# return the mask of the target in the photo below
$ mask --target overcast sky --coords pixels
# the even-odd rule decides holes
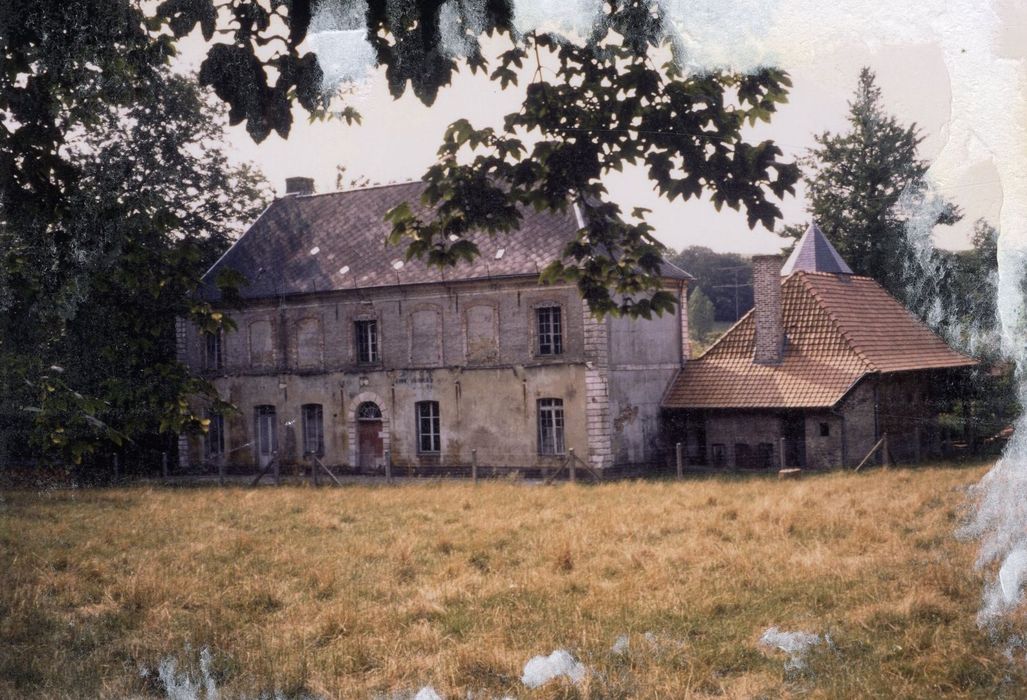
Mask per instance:
[[[687,2],[688,16],[700,18],[690,24],[699,57],[732,44],[741,63],[765,61],[767,56],[790,73],[794,84],[789,100],[768,125],[756,125],[750,139],[773,138],[788,158],[800,156],[813,144],[814,133],[846,129],[845,115],[861,66],[868,65],[876,72],[886,108],[905,123],[917,122],[925,137],[920,154],[929,161],[946,154],[943,171],[937,173],[940,191],[962,207],[966,216],[961,225],[937,228],[936,241],[941,247],[964,248],[974,219],[985,217],[998,226],[1003,190],[999,171],[988,157],[961,143],[976,137],[953,111],[953,95],[966,91],[959,61],[966,50],[953,45],[953,30],[935,21],[952,3],[943,2],[927,16],[910,11],[908,26],[881,0],[863,2],[881,15],[876,21],[835,14],[799,0],[732,3],[734,13],[744,12],[743,20],[720,12],[721,3]],[[297,175],[314,177],[318,191],[335,190],[336,166],[346,166],[347,179],[366,177],[375,182],[405,181],[419,178],[431,163],[446,125],[463,116],[478,126],[499,125],[503,115],[518,108],[520,98],[517,89],[502,91],[487,79],[462,72],[429,109],[411,96],[392,100],[379,73],[361,87],[351,102],[363,115],[363,125],[348,126],[341,122],[307,124],[306,114],[297,110],[294,127],[287,141],[273,134],[262,144],[254,144],[241,126],[230,128],[230,152],[235,159],[255,162],[280,194],[286,177]],[[727,209],[719,213],[706,201],[666,203],[655,195],[641,168],[611,177],[606,183],[614,199],[628,212],[635,206],[647,206],[658,238],[676,250],[692,244],[741,253],[774,252],[782,245],[776,235],[760,227],[750,231],[742,215]],[[1015,59],[1022,70],[1027,42],[1027,14],[1020,3],[996,0],[997,22],[987,32],[986,54]],[[804,192],[783,201],[784,224],[806,222]],[[183,43],[182,66],[198,66],[204,46],[194,39]],[[781,24],[781,30],[764,38],[761,22]],[[977,60],[971,42],[966,61]],[[732,40],[731,32],[744,32],[740,41]],[[770,5],[774,16],[760,18]],[[1027,143],[1019,142],[1022,152],[1027,158]]]

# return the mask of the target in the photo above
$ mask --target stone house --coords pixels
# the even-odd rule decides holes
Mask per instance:
[[[689,464],[742,468],[819,467],[856,466],[887,432],[890,455],[898,462],[915,462],[939,453],[936,388],[976,362],[952,349],[871,278],[855,275],[815,224],[806,231],[783,266],[779,256],[755,256],[753,271],[755,306],[698,359],[688,362],[672,383],[663,401],[668,441],[682,441]]]
[[[291,178],[287,189],[205,275],[201,295],[216,307],[225,306],[237,329],[211,336],[181,321],[178,340],[180,357],[240,410],[227,416],[212,415],[206,438],[180,438],[183,463],[221,463],[242,469],[266,465],[276,454],[281,464],[297,463],[310,452],[328,465],[379,472],[388,456],[397,471],[425,472],[470,464],[473,449],[482,467],[548,468],[561,464],[570,450],[598,471],[652,464],[656,459],[661,396],[689,353],[686,304],[680,303],[678,313],[651,320],[594,319],[573,285],[539,286],[538,273],[584,225],[576,206],[559,216],[525,210],[520,230],[507,236],[474,235],[481,256],[445,270],[404,259],[404,250],[386,246],[385,212],[401,202],[417,203],[423,184],[410,183],[315,195],[310,179]],[[238,306],[228,307],[214,282],[225,269],[245,276]],[[664,286],[685,301],[689,275],[669,264],[663,264]]]

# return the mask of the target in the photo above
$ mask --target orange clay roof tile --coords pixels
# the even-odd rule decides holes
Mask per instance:
[[[789,408],[833,406],[865,374],[972,366],[976,361],[953,350],[870,277],[801,271],[782,281],[782,312],[786,343],[783,359],[778,365],[759,365],[752,362],[755,340],[754,317],[751,310],[699,359],[687,363],[666,393],[663,406],[671,408]]]

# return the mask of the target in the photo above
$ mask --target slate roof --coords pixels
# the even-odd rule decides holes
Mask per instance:
[[[821,272],[843,274],[854,274],[848,265],[820,229],[814,221],[796,244],[791,254],[782,267],[781,275],[786,277],[796,271]]]
[[[366,288],[515,276],[536,276],[547,263],[559,257],[565,243],[577,233],[579,225],[573,206],[564,215],[525,210],[519,231],[491,236],[482,232],[470,236],[482,253],[475,261],[443,269],[429,266],[419,260],[404,261],[404,248],[385,244],[391,226],[382,218],[389,209],[405,201],[417,210],[424,185],[420,181],[323,194],[286,196],[275,200],[223,257],[204,275],[200,294],[206,300],[217,301],[221,296],[214,282],[221,270],[229,268],[243,274],[249,282],[240,291],[244,300],[331,290]],[[662,274],[669,279],[691,279],[687,273],[666,262]]]
[[[951,348],[871,278],[846,274],[799,271],[782,280],[782,317],[787,341],[782,361],[776,365],[762,365],[752,362],[755,342],[753,311],[749,312],[700,358],[687,362],[665,394],[663,405],[669,408],[809,408],[834,406],[864,375],[914,370],[967,367],[977,362]]]

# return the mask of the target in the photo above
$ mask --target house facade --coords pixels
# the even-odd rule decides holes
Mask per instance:
[[[419,201],[421,182],[314,195],[310,181],[293,179],[290,193],[274,202],[205,277],[202,295],[217,307],[225,304],[214,282],[228,269],[246,278],[237,307],[224,307],[237,329],[210,336],[187,323],[179,323],[179,355],[194,371],[210,379],[221,397],[240,409],[226,416],[212,415],[208,436],[181,439],[180,460],[249,469],[266,465],[274,458],[286,466],[314,453],[326,465],[379,473],[388,459],[399,473],[470,465],[473,453],[482,467],[542,469],[561,465],[571,450],[598,472],[624,466],[642,467],[656,460],[661,397],[688,355],[687,304],[681,303],[677,313],[650,320],[594,319],[574,285],[538,285],[538,273],[584,225],[574,206],[564,216],[525,212],[520,230],[508,236],[474,236],[481,253],[475,261],[442,270],[404,259],[403,250],[386,247],[385,211],[400,203]],[[689,275],[667,263],[663,269],[664,286],[685,300]]]
[[[917,462],[939,454],[938,399],[940,387],[976,362],[952,349],[872,279],[855,275],[815,224],[809,228],[783,266],[780,256],[756,256],[753,264],[755,307],[699,358],[687,363],[672,383],[663,401],[668,440],[682,442],[689,464],[732,468],[833,467],[858,465],[886,434],[889,457],[899,462]]]

